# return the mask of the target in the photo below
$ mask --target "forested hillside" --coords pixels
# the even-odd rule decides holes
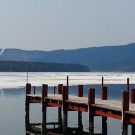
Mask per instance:
[[[32,72],[85,72],[89,71],[89,68],[86,66],[81,65],[77,64],[69,64],[55,63],[51,63],[35,62],[27,62],[11,61],[0,61],[0,72],[27,72],[25,71]]]

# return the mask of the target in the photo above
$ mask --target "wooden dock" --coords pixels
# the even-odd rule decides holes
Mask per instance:
[[[122,125],[121,126],[121,134],[124,135],[128,135],[128,125],[131,125],[131,130],[132,135],[135,135],[135,89],[129,90],[129,79],[127,79],[127,90],[123,91],[122,94],[122,101],[108,100],[107,99],[107,89],[108,88],[103,85],[103,77],[102,80],[102,87],[101,91],[102,91],[101,99],[99,99],[95,98],[95,90],[94,88],[90,88],[88,93],[88,97],[83,97],[83,85],[78,85],[78,96],[68,95],[69,86],[64,86],[61,84],[58,85],[58,90],[57,95],[55,91],[54,94],[48,94],[48,85],[44,84],[42,86],[42,93],[40,94],[32,94],[31,89],[31,84],[26,84],[26,125],[29,125],[29,109],[30,103],[41,103],[42,105],[42,119],[43,117],[41,134],[47,134],[46,121],[46,113],[47,107],[58,107],[58,124],[65,135],[69,134],[68,131],[68,111],[77,111],[78,113],[78,130],[79,128],[78,134],[82,135],[83,129],[82,116],[82,112],[88,112],[89,130],[88,134],[91,135],[107,135],[107,118],[110,118],[117,119],[121,120]],[[97,116],[101,116],[102,118],[102,133],[98,134],[94,133],[94,117],[96,117]]]

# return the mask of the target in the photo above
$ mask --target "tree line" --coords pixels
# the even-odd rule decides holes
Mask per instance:
[[[37,62],[32,62],[16,61],[0,61],[0,72],[27,72],[25,71],[32,72],[88,72],[89,70],[90,69],[86,66],[78,64],[71,64],[57,63],[53,63]]]

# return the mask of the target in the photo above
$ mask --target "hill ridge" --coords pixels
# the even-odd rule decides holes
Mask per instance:
[[[78,64],[85,65],[89,67],[90,71],[127,71],[134,72],[135,70],[135,61],[134,63],[135,55],[134,51],[135,49],[135,43],[131,43],[131,44],[115,46],[108,46],[96,47],[82,48],[70,50],[62,50],[64,49],[49,51],[30,50],[12,49],[5,49],[3,53],[0,56],[0,60],[16,61],[35,62],[52,62],[50,63],[56,62],[54,63]]]

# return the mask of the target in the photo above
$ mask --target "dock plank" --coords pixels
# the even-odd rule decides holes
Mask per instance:
[[[96,98],[95,103],[93,106],[94,106],[107,109],[118,111],[121,111],[122,109],[122,101],[112,100],[103,100]],[[88,105],[88,98],[86,97],[79,97],[71,95],[69,95],[69,98],[66,102],[78,104],[81,104]],[[49,99],[54,100],[62,101],[62,95],[60,94],[48,94],[47,98],[46,96],[45,99]],[[129,110],[128,113],[131,114],[135,114],[135,104],[131,104],[130,102],[129,106]],[[28,97],[39,98],[43,97],[42,96],[41,94],[27,94]]]

